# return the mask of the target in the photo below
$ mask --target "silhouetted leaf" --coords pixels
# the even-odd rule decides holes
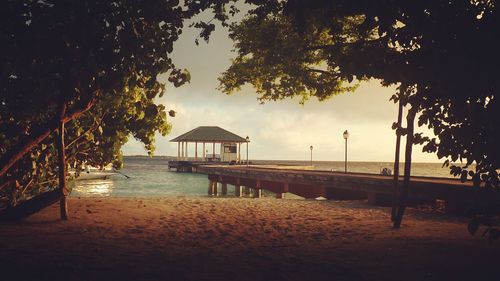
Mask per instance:
[[[461,175],[460,178],[461,182],[463,182],[467,181],[467,174],[468,174],[466,170],[462,170],[464,171],[461,171]]]

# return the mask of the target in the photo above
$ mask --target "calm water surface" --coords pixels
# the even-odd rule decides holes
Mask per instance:
[[[124,176],[117,174],[103,180],[80,180],[72,183],[72,196],[100,196],[123,197],[158,197],[181,196],[191,196],[195,197],[206,196],[206,192],[208,184],[207,176],[202,174],[168,172],[168,157],[160,157],[151,158],[147,157],[124,157],[124,169],[120,171],[129,176],[129,180]],[[451,177],[447,168],[441,168],[443,164],[437,163],[414,163],[412,166],[412,175],[419,176]],[[385,167],[392,169],[392,163],[384,162],[350,162],[347,169],[352,172],[372,173],[379,174],[381,169]],[[312,163],[317,170],[338,171],[344,171],[344,162],[317,161]],[[278,163],[288,165],[309,165],[310,161],[282,161],[270,160],[266,161],[261,160],[253,162],[256,164],[271,164]],[[400,171],[403,172],[403,166],[401,165]],[[231,187],[228,192],[232,192]]]

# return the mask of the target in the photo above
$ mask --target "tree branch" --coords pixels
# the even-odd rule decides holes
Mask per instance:
[[[309,46],[305,48],[306,51],[323,50],[328,49],[334,47],[334,45],[317,45],[313,46]]]
[[[335,76],[339,76],[329,71],[318,69],[306,67],[308,68],[306,68],[308,71],[315,72],[328,75]]]
[[[67,149],[69,148],[82,138],[87,134],[92,131],[96,129],[97,127],[101,125],[104,118],[106,114],[103,114],[102,118],[97,122],[94,123],[94,126],[89,127],[88,129],[79,136],[72,141],[68,144],[66,145],[65,149]]]
[[[0,185],[0,191],[6,187],[14,183],[14,181],[12,180],[10,180],[5,182],[1,184]]]
[[[65,123],[73,119],[78,117],[90,109],[94,104],[96,100],[96,91],[91,96],[88,101],[81,101],[79,105],[66,112],[63,117],[57,115],[45,124],[38,126],[29,136],[17,143],[19,144],[10,150],[0,158],[0,178],[4,176],[10,168],[34,147],[40,143],[59,127],[59,122],[62,121]]]

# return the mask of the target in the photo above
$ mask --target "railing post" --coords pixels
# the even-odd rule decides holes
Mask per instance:
[[[221,186],[222,184],[221,190],[221,194],[222,196],[226,196],[227,194],[227,183],[222,183]]]
[[[208,192],[208,196],[213,196],[214,192],[213,185],[214,187],[214,181],[210,180],[209,179]]]
[[[240,183],[240,179],[238,178],[236,178],[235,192],[235,196],[237,197],[241,197],[242,195],[242,189]]]

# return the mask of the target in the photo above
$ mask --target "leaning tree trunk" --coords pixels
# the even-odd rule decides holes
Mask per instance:
[[[411,107],[407,115],[407,135],[405,153],[405,157],[404,178],[401,195],[399,201],[399,206],[393,226],[395,228],[399,228],[401,224],[405,209],[407,204],[411,170],[411,157],[414,138],[414,122],[417,110],[416,111],[416,107]]]
[[[398,110],[397,126],[396,133],[396,144],[395,151],[394,172],[394,176],[393,178],[394,182],[392,199],[392,203],[391,220],[395,221],[397,213],[398,207],[397,209],[398,204],[399,192],[399,167],[400,151],[401,135],[398,131],[401,127],[402,120],[403,104],[401,98],[399,99]]]
[[[44,124],[40,124],[39,126],[35,126],[29,136],[25,136],[25,138],[20,140],[17,145],[12,148],[0,157],[0,177],[4,176],[12,166],[32,149],[48,137],[53,132],[59,128],[61,120],[65,123],[79,117],[93,106],[96,100],[94,93],[88,99],[84,99],[72,109],[64,112],[64,115],[60,116],[56,116],[48,122]]]
[[[62,117],[65,115],[65,106],[63,106],[60,123],[59,125],[58,132],[57,146],[58,152],[58,165],[59,191],[61,195],[60,204],[60,213],[62,221],[68,219],[67,215],[68,211],[67,204],[67,196],[69,193],[67,189],[66,182],[66,167],[65,154],[64,133],[65,123]]]

